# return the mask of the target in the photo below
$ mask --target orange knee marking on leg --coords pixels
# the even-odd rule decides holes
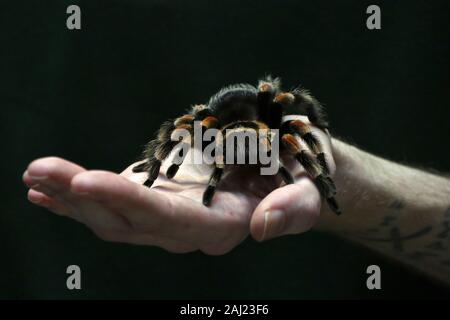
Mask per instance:
[[[263,92],[267,92],[272,90],[273,88],[274,87],[270,84],[266,82],[264,82],[259,85],[259,91]]]
[[[216,128],[218,124],[218,122],[217,118],[212,116],[208,116],[203,120],[201,124],[205,127],[209,129],[210,128]]]
[[[266,145],[270,146],[272,134],[268,125],[263,122],[259,121],[255,121],[255,122],[258,126],[258,136],[261,141],[262,139],[263,144]]]
[[[182,130],[182,129],[187,130],[190,132],[192,130],[192,126],[188,124],[183,124],[178,126],[177,126],[173,132],[171,134],[170,139],[173,141],[181,141],[187,137],[183,136],[179,136],[180,132],[177,130]]]
[[[192,111],[195,113],[200,111],[206,108],[206,105],[202,104],[196,104],[198,105],[194,105],[192,108]]]
[[[290,153],[295,154],[301,151],[301,146],[300,144],[294,136],[290,134],[286,134],[282,136],[282,141],[283,143]]]
[[[295,98],[293,94],[288,92],[286,93],[282,93],[278,95],[274,98],[274,102],[282,104],[290,105],[291,104],[295,101]]]
[[[296,130],[302,135],[303,135],[311,131],[310,127],[307,124],[300,120],[295,120],[291,122],[290,121],[290,126],[295,130]]]
[[[272,149],[271,147],[271,143],[269,139],[260,139],[260,143],[259,145],[262,149],[263,152],[267,152]]]
[[[176,130],[177,129],[184,129],[188,130],[192,129],[192,126],[189,124],[184,124],[177,126]]]
[[[255,121],[255,122],[258,126],[259,129],[269,129],[269,127],[263,122],[259,121]]]
[[[185,124],[187,124],[191,122],[196,118],[192,115],[186,114],[188,115],[183,115],[183,116],[178,118],[174,121],[174,125],[178,127],[179,126]]]

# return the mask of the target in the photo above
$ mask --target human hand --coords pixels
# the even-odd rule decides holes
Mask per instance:
[[[199,250],[207,254],[218,255],[228,252],[244,240],[250,232],[255,239],[260,241],[283,235],[300,233],[308,230],[317,222],[321,208],[321,200],[318,190],[295,160],[284,157],[286,166],[294,176],[296,183],[284,186],[279,176],[260,176],[258,172],[238,167],[223,178],[209,208],[202,205],[201,198],[211,169],[207,166],[183,163],[176,177],[169,181],[162,173],[150,189],[142,185],[146,178],[146,173],[133,173],[131,169],[135,164],[129,167],[119,175],[111,172],[85,169],[64,159],[52,157],[35,160],[29,166],[23,177],[25,183],[29,188],[28,197],[31,202],[47,208],[57,214],[70,217],[88,226],[96,235],[105,240],[158,246],[172,252],[187,252]],[[319,129],[312,127],[314,133],[322,144],[326,154],[331,174],[336,170],[331,154],[330,140],[328,135]],[[306,122],[306,117],[289,115],[286,119],[298,118]],[[162,172],[168,167],[163,165]]]

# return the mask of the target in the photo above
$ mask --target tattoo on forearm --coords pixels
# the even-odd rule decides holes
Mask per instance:
[[[393,222],[397,219],[396,218],[395,216],[385,216],[381,224],[379,225],[384,226],[390,226],[392,222]]]
[[[450,205],[443,215],[443,223],[439,226],[425,226],[413,232],[405,233],[401,229],[397,220],[398,216],[393,213],[386,215],[378,226],[367,229],[363,232],[355,236],[361,240],[368,242],[391,243],[393,252],[401,255],[406,258],[414,261],[432,265],[438,265],[446,269],[450,267]],[[419,247],[412,250],[406,250],[406,244],[409,240],[418,239],[426,235],[432,235],[432,233],[436,234],[430,242],[425,242]],[[389,206],[390,209],[397,210],[402,210],[405,206],[401,201],[395,200]]]
[[[444,221],[444,230],[436,236],[441,239],[447,239],[450,233],[450,221]]]
[[[406,257],[411,259],[415,261],[422,261],[426,258],[433,257],[433,258],[438,257],[438,254],[430,252],[423,251],[417,250],[419,251],[413,251],[415,252],[406,255]]]
[[[389,208],[397,210],[401,210],[405,207],[404,206],[403,202],[397,199],[395,200],[390,204]]]
[[[443,241],[434,241],[429,244],[425,246],[428,249],[436,251],[444,251],[446,250],[446,246],[445,246]]]
[[[450,220],[450,206],[449,206],[444,213],[444,217],[447,218],[449,218]]]
[[[417,231],[413,233],[405,235],[402,235],[398,227],[394,227],[390,228],[389,235],[388,237],[372,237],[358,236],[362,240],[377,242],[391,242],[395,251],[400,252],[404,251],[403,241],[408,240],[420,237],[431,232],[432,228],[430,225]]]

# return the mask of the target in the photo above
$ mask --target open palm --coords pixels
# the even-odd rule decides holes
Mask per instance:
[[[245,239],[250,232],[256,240],[265,240],[279,235],[304,232],[314,225],[319,215],[321,204],[319,193],[310,179],[306,177],[300,166],[292,161],[286,164],[293,171],[296,181],[291,185],[283,185],[279,176],[260,176],[258,168],[235,167],[224,176],[209,208],[200,203],[211,170],[210,166],[184,163],[174,179],[168,180],[161,174],[150,189],[142,185],[146,178],[146,173],[133,173],[131,169],[135,163],[120,174],[105,171],[87,170],[64,159],[49,157],[33,161],[24,173],[23,180],[29,188],[28,197],[32,203],[46,207],[57,214],[67,216],[85,224],[104,240],[159,246],[172,252],[188,252],[198,250],[214,255],[223,254],[231,250]],[[334,172],[334,164],[330,155],[329,137],[319,129],[314,129],[328,153],[328,159]],[[167,167],[163,164],[162,174]]]

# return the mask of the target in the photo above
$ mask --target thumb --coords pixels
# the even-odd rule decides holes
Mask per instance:
[[[284,235],[302,233],[313,227],[317,221],[320,213],[321,201],[320,195],[313,183],[308,177],[302,175],[296,182],[277,189],[273,191],[263,199],[253,213],[250,224],[250,230],[254,240],[261,241]]]

